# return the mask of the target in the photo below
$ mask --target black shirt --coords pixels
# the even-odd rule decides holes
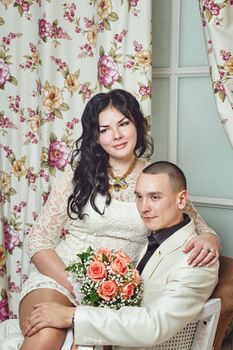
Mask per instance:
[[[147,250],[145,254],[137,266],[137,269],[139,272],[141,274],[146,264],[151,257],[159,246],[174,233],[190,222],[190,217],[186,214],[184,214],[184,220],[181,222],[170,227],[155,231],[152,231],[148,237],[148,241],[149,241],[147,248]]]

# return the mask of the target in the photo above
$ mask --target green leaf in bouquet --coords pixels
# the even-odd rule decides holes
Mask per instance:
[[[76,256],[80,258],[81,261],[84,265],[85,261],[87,261],[90,256],[94,255],[94,249],[93,251],[92,247],[89,246],[87,250],[85,250],[87,251],[80,254],[76,254]]]
[[[108,258],[107,257],[103,252],[102,257],[102,262],[108,262]]]
[[[99,297],[96,290],[93,288],[92,287],[90,294],[90,300],[93,305],[97,305],[98,301],[99,301]]]
[[[84,253],[79,253],[81,254],[76,254],[76,256],[80,259],[83,264],[84,264],[85,260],[86,260],[84,255],[86,254]]]
[[[92,247],[90,246],[89,246],[86,252],[87,254],[92,255],[93,255],[94,251]]]
[[[71,272],[76,272],[85,274],[86,272],[86,270],[83,264],[81,263],[74,263],[67,266],[65,270]]]
[[[70,272],[74,272],[76,267],[75,268],[75,264],[70,264],[72,265],[68,265],[65,269],[65,270]]]

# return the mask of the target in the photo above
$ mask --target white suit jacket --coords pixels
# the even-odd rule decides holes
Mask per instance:
[[[189,322],[199,314],[205,302],[211,294],[217,282],[219,264],[209,267],[193,267],[187,264],[187,260],[188,256],[182,251],[186,242],[196,235],[193,221],[191,220],[188,224],[173,234],[164,242],[160,246],[152,256],[146,265],[142,273],[144,284],[143,306],[139,307],[123,307],[118,310],[85,306],[78,306],[75,313],[75,327],[74,331],[75,343],[81,345],[117,345],[121,347],[152,347],[161,343],[172,337]],[[146,246],[141,255],[142,258],[146,250]]]

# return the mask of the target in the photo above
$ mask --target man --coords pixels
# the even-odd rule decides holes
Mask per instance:
[[[118,310],[85,306],[78,306],[76,309],[55,304],[39,304],[25,324],[24,334],[29,336],[33,333],[46,326],[62,328],[72,326],[72,315],[74,315],[74,343],[82,345],[117,345],[121,347],[152,347],[161,343],[172,337],[200,312],[205,302],[211,294],[217,282],[218,270],[218,263],[210,267],[194,267],[187,264],[187,258],[183,251],[186,242],[196,235],[193,222],[183,211],[188,197],[185,177],[182,171],[174,164],[167,162],[155,162],[144,169],[137,182],[135,191],[137,208],[150,233],[148,238],[149,242],[142,253],[141,258],[137,267],[144,281],[144,292],[143,299],[144,307],[123,307]]]
[[[75,313],[75,344],[111,344],[129,347],[151,347],[161,343],[173,336],[198,314],[211,294],[217,282],[218,263],[211,267],[193,267],[187,264],[186,257],[182,250],[186,242],[196,235],[193,221],[182,213],[188,198],[184,173],[175,165],[168,162],[156,162],[145,168],[137,181],[135,194],[137,208],[148,229],[152,231],[151,238],[152,251],[146,251],[146,246],[142,253],[141,260],[138,265],[144,284],[144,307],[124,307],[119,310],[99,309],[82,306],[78,307]],[[159,246],[153,253],[153,237],[158,241]]]

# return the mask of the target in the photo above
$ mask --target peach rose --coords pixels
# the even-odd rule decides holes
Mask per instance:
[[[117,295],[118,290],[118,286],[116,282],[112,280],[108,281],[105,281],[98,289],[98,293],[99,297],[107,301],[109,301]]]
[[[128,271],[127,261],[125,259],[117,258],[111,263],[111,267],[113,270],[114,271],[124,276]]]
[[[132,282],[136,285],[138,285],[140,282],[140,275],[138,271],[139,270],[134,269],[132,272]]]
[[[136,286],[132,283],[125,283],[122,288],[121,290],[121,294],[124,299],[126,300],[132,297],[134,293],[135,287]]]
[[[111,259],[111,251],[105,248],[101,248],[96,251],[96,256],[95,254],[96,260],[97,260],[101,262],[103,261],[102,258],[103,253],[107,258],[109,262]]]
[[[116,257],[124,260],[128,263],[132,262],[132,260],[124,251],[120,250],[119,249],[116,253]]]
[[[97,261],[93,261],[89,266],[87,270],[87,276],[92,280],[98,282],[96,281],[100,281],[103,279],[107,277],[107,272],[104,263]]]

